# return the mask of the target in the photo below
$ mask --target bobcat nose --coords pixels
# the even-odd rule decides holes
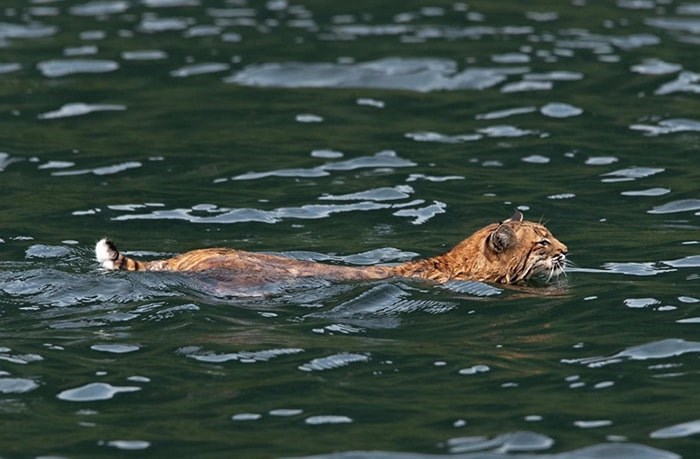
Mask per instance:
[[[568,254],[568,247],[566,245],[562,244],[562,246],[560,250],[560,253],[565,256]]]

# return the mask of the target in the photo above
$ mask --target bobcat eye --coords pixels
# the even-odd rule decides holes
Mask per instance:
[[[547,239],[543,239],[539,241],[538,240],[538,244],[544,247],[551,245],[551,242]]]

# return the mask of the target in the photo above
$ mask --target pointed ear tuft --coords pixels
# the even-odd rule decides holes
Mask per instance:
[[[500,253],[515,245],[517,238],[514,230],[509,225],[501,225],[489,235],[487,242],[492,251],[496,253]]]
[[[522,212],[516,210],[512,216],[507,220],[506,221],[522,222],[524,217],[522,213]]]

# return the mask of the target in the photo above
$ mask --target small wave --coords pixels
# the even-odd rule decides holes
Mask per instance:
[[[638,123],[630,126],[630,129],[644,132],[645,135],[650,136],[656,136],[676,133],[681,132],[700,132],[700,122],[695,120],[679,118],[669,119],[660,121],[657,125],[643,124]]]
[[[21,394],[33,391],[39,387],[39,384],[35,381],[31,379],[23,378],[0,377],[0,394]]]
[[[69,75],[84,73],[104,73],[116,71],[119,67],[118,63],[110,60],[88,59],[65,59],[61,60],[55,60],[43,61],[37,64],[37,66],[44,76],[52,78],[61,77]]]
[[[54,119],[72,117],[87,115],[94,112],[109,111],[125,111],[127,106],[114,104],[95,104],[73,103],[63,105],[59,110],[47,112],[39,115],[37,119]]]
[[[651,438],[656,439],[683,438],[698,434],[700,434],[700,419],[666,427],[653,431],[650,435]]]
[[[700,199],[683,199],[669,202],[660,206],[655,207],[647,212],[651,214],[666,214],[673,213],[688,212],[700,210]]]
[[[229,353],[218,353],[203,351],[198,348],[181,348],[177,352],[200,362],[213,363],[222,363],[232,361],[238,361],[242,363],[247,363],[266,362],[274,358],[285,355],[290,355],[304,352],[304,349],[296,348],[284,348],[270,349],[258,351],[244,351]]]
[[[602,174],[603,177],[602,182],[614,182],[631,181],[649,177],[660,173],[665,172],[665,168],[642,167],[635,166],[626,168]]]
[[[645,459],[680,459],[679,455],[671,452],[641,444],[629,442],[616,442],[602,443],[549,455],[537,454],[538,448],[544,449],[545,444],[549,448],[554,445],[554,440],[547,436],[531,432],[517,432],[509,434],[504,434],[491,440],[483,437],[471,437],[448,440],[448,449],[451,441],[456,450],[462,447],[467,449],[457,456],[461,459],[504,459],[516,457],[520,459],[534,459],[545,457],[556,459],[588,459],[593,458],[626,459],[632,458]],[[305,456],[305,459],[346,459],[350,457],[354,459],[435,459],[443,457],[447,459],[455,456],[451,448],[451,455],[441,455],[401,452],[379,451],[351,451]],[[518,445],[524,446],[524,450],[517,450]],[[470,446],[481,448],[469,451]],[[506,443],[510,438],[513,442],[510,446]]]
[[[386,58],[362,63],[306,63],[298,62],[258,64],[249,66],[225,79],[225,82],[248,86],[297,88],[358,88],[397,89],[425,92],[440,90],[486,89],[502,82],[510,75],[526,73],[529,69],[525,67],[472,68],[459,72],[455,61],[444,59],[420,59]]]
[[[130,6],[127,1],[119,0],[114,1],[98,0],[97,1],[93,1],[83,4],[74,6],[69,9],[70,14],[78,16],[105,16],[113,14],[119,14],[127,11]]]
[[[142,167],[142,163],[138,161],[129,161],[121,163],[105,166],[89,169],[71,169],[52,172],[52,176],[70,176],[91,174],[99,176],[110,175],[116,174],[127,170]]]
[[[250,172],[233,177],[232,180],[255,180],[270,177],[291,177],[295,178],[316,177],[328,176],[332,171],[349,171],[368,168],[400,168],[417,166],[417,164],[412,161],[402,158],[393,151],[386,150],[377,153],[371,156],[363,156],[351,159],[340,161],[334,161],[318,166],[310,168],[283,169],[265,172]]]
[[[89,383],[89,384],[60,392],[57,396],[58,399],[73,402],[84,402],[108,400],[113,398],[116,394],[140,391],[142,387],[134,386],[115,386],[105,383]]]
[[[54,35],[58,32],[59,28],[56,26],[37,23],[25,24],[17,24],[2,22],[0,22],[0,40],[7,38],[21,38],[25,39],[50,37]]]
[[[688,71],[682,71],[675,80],[666,83],[659,87],[655,92],[656,95],[667,95],[677,93],[690,93],[695,94],[700,93],[700,74]]]
[[[669,63],[657,58],[649,58],[651,59],[646,59],[640,64],[635,65],[631,67],[631,71],[645,75],[661,75],[675,73],[683,69],[682,65],[673,63]]]
[[[340,353],[329,356],[314,359],[297,367],[299,370],[307,372],[318,371],[324,371],[344,367],[357,362],[369,362],[370,358],[369,355],[344,352]]]
[[[619,363],[626,360],[646,360],[667,359],[673,357],[681,356],[690,353],[700,353],[700,342],[688,341],[681,339],[666,339],[636,346],[630,347],[618,353],[605,357],[601,356],[578,359],[563,359],[562,363],[581,364],[593,368],[605,366],[612,364]]]
[[[545,105],[540,108],[540,113],[551,118],[566,118],[578,116],[583,113],[583,109],[569,104],[556,102],[554,103],[550,103]]]
[[[221,72],[229,70],[230,66],[225,63],[202,63],[185,66],[170,72],[170,75],[174,77],[181,78]]]

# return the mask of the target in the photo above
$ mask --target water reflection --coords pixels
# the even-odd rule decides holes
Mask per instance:
[[[686,341],[682,339],[668,339],[664,340],[630,347],[618,353],[605,357],[591,357],[580,359],[566,359],[562,362],[569,363],[578,363],[592,368],[596,368],[623,362],[626,360],[646,360],[667,359],[690,353],[696,353],[700,352],[700,342]]]
[[[387,58],[380,60],[356,64],[314,63],[273,63],[250,66],[225,79],[226,82],[252,86],[298,88],[357,88],[400,89],[424,92],[440,90],[487,89],[506,80],[508,75],[524,74],[530,69],[523,67],[474,68],[458,71],[456,62],[450,60]],[[517,90],[533,90],[535,86],[545,84],[551,90],[551,82],[529,82],[526,86]],[[513,92],[516,88],[506,88],[504,92]]]
[[[515,452],[519,459],[537,459],[543,456],[535,452],[549,447],[554,443],[552,439],[545,436],[530,432],[515,432],[490,439],[476,438],[460,440],[461,439],[450,440],[458,445],[462,442],[473,445],[477,452],[457,452],[443,457],[464,459],[503,458],[512,457]],[[667,459],[680,459],[680,456],[668,451],[634,443],[603,443],[591,446],[560,453],[548,454],[547,458],[558,459],[587,459],[593,457],[605,459],[622,458]],[[396,459],[400,458],[421,459],[435,458],[443,456],[414,453],[398,453],[383,451],[364,452],[360,451],[353,451],[349,453],[335,453],[310,456],[305,456],[306,459],[340,459],[352,454],[352,458],[367,459]]]

